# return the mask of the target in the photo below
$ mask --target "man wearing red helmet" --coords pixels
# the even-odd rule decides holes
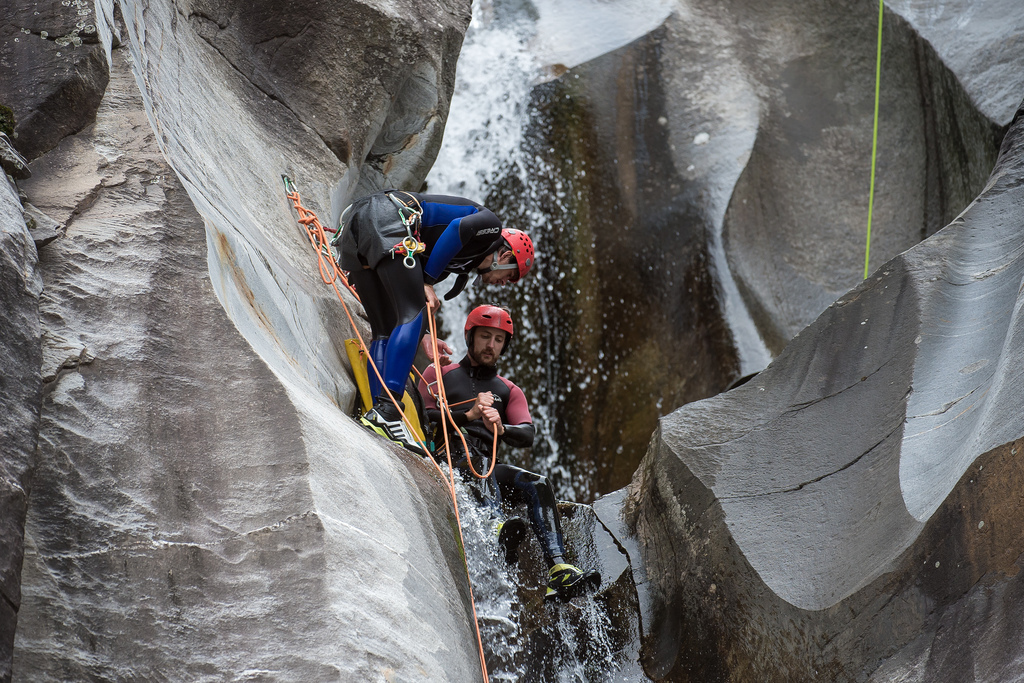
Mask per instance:
[[[340,241],[340,265],[359,294],[371,326],[370,359],[383,378],[383,386],[372,368],[367,367],[373,406],[360,421],[378,433],[419,453],[415,439],[402,421],[397,407],[388,399],[384,386],[400,401],[426,322],[426,307],[440,308],[433,285],[453,273],[458,277],[446,300],[460,293],[473,273],[486,284],[514,283],[527,274],[535,262],[532,240],[522,231],[503,228],[499,219],[489,210],[469,200],[457,197],[388,190],[357,199],[343,214]]]
[[[485,472],[489,466],[495,430],[501,441],[514,447],[528,447],[533,444],[535,432],[525,396],[520,388],[497,373],[496,363],[507,348],[514,332],[512,320],[508,312],[498,307],[486,305],[477,307],[469,315],[464,327],[468,354],[459,363],[442,367],[442,379],[446,397],[452,410],[448,439],[457,468],[468,469],[468,462],[457,430],[462,432],[478,472]],[[556,501],[546,478],[538,474],[498,462],[485,485],[485,498],[499,513],[502,500],[512,505],[527,504],[531,523],[549,567],[547,598],[568,598],[601,582],[597,572],[585,572],[565,561],[565,550]],[[429,366],[419,384],[427,418],[439,431],[441,415],[435,395],[436,375],[434,367]],[[526,524],[514,516],[501,526],[499,541],[506,549],[506,559],[513,563],[517,557],[516,548],[525,535]],[[444,435],[435,435],[435,442],[444,440]]]

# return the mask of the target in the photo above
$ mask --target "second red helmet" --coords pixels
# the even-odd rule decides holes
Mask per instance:
[[[472,310],[467,317],[464,329],[467,346],[472,346],[471,334],[474,327],[488,327],[498,329],[506,332],[508,336],[502,348],[501,354],[505,351],[514,333],[513,323],[510,314],[502,308],[491,305],[481,305]]]

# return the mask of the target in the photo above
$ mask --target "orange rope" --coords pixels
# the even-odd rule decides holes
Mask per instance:
[[[437,380],[432,383],[428,382],[423,374],[413,365],[413,370],[414,372],[424,384],[427,388],[427,390],[436,401],[439,395],[430,390],[430,384],[437,384]],[[453,403],[447,403],[451,407],[457,406],[476,401],[476,397]]]
[[[322,281],[326,284],[333,284],[339,277],[345,286],[353,295],[357,301],[361,301],[357,292],[350,284],[344,272],[340,270],[331,253],[329,243],[325,229],[314,212],[303,206],[298,191],[296,190],[287,194],[298,214],[298,222],[305,228],[307,236],[318,255],[318,263]],[[290,181],[286,180],[286,188],[290,185]]]
[[[325,284],[331,285],[341,303],[362,351],[369,358],[369,363],[388,396],[413,434],[412,423],[384,382],[355,323],[354,319],[337,285],[338,278],[358,300],[358,294],[349,283],[343,272],[339,269],[332,256],[329,260],[331,269],[325,275],[325,257],[324,246],[330,255],[329,243],[325,231],[314,213],[302,206],[298,191],[287,192],[292,182],[285,177],[286,193],[299,215],[298,221],[306,230],[312,245],[317,252],[321,277]],[[447,478],[433,457],[427,457],[448,485],[448,491],[452,501],[457,523],[469,587],[469,593],[482,672],[484,682],[489,683],[489,679],[476,610],[471,578],[465,554],[465,543],[462,531],[453,472],[449,453],[449,474]],[[426,454],[430,452],[422,441],[416,440]],[[437,356],[436,336],[434,338],[435,364]],[[433,324],[432,311],[429,317]]]

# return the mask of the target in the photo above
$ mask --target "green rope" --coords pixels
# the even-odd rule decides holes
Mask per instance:
[[[879,0],[878,28],[875,83],[875,92],[872,149],[870,183],[866,246],[865,250],[864,279],[868,278],[869,270],[870,247],[871,239],[871,226],[873,210],[873,202],[875,182],[879,111],[881,62],[882,54],[882,27],[884,0]]]

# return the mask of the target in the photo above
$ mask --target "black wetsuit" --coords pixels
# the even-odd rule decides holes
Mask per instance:
[[[387,388],[400,397],[426,324],[424,284],[433,285],[455,272],[460,277],[446,299],[459,293],[472,273],[501,243],[501,222],[491,211],[465,198],[387,190],[358,199],[343,213],[343,230],[340,242],[340,267],[350,273],[349,279],[359,294],[371,326],[372,338],[369,355],[380,371]],[[408,268],[403,254],[395,254],[394,249],[409,234],[390,195],[394,195],[405,205],[423,209],[419,225],[414,227],[417,239],[426,245],[425,251],[415,256]],[[370,369],[371,392],[375,400],[382,392],[376,374]]]
[[[528,447],[533,444],[535,431],[524,394],[514,383],[498,375],[495,366],[472,365],[467,356],[458,365],[452,364],[442,368],[445,393],[450,405],[475,398],[479,393],[490,392],[494,395],[493,407],[499,412],[505,430],[498,440],[514,447]],[[511,465],[496,463],[487,497],[489,502],[499,507],[503,499],[511,505],[524,503],[528,506],[530,520],[549,566],[562,563],[565,552],[556,500],[545,477]],[[457,467],[468,468],[461,440],[453,429],[461,429],[473,456],[473,466],[482,474],[489,466],[494,436],[481,419],[469,421],[465,415],[474,403],[468,402],[451,408],[455,427],[449,422],[449,441]],[[427,418],[436,428],[441,422],[440,410],[433,394],[437,394],[434,368],[429,366],[419,384]],[[443,435],[437,434],[434,441],[443,440]]]

